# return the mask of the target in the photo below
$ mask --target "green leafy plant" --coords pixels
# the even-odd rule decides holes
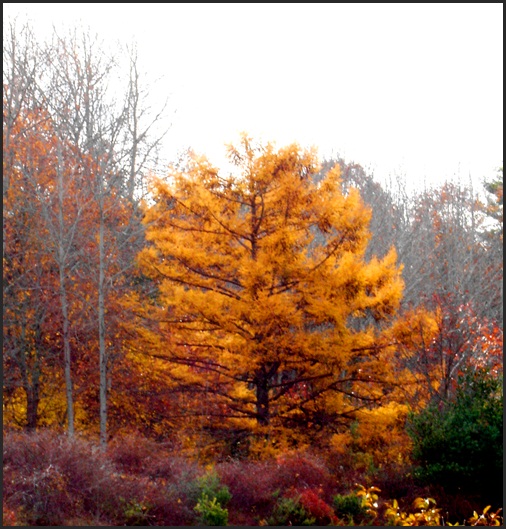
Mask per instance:
[[[436,501],[432,498],[419,498],[414,499],[413,506],[414,512],[408,513],[401,510],[398,503],[395,499],[391,502],[386,502],[385,518],[389,526],[440,526],[444,525],[451,526],[459,526],[459,523],[452,524],[443,519],[440,513],[441,509],[436,508]],[[474,511],[473,515],[467,520],[467,524],[471,526],[499,526],[503,525],[503,518],[498,514],[503,510],[500,508],[494,512],[490,512],[491,506],[489,505],[483,509],[481,515]]]
[[[229,502],[232,497],[227,486],[221,484],[220,478],[215,470],[210,470],[196,480],[197,488],[201,499],[204,495],[210,498],[215,498],[220,505],[224,506]]]
[[[351,525],[364,520],[368,517],[367,509],[363,503],[363,498],[354,493],[344,495],[335,495],[333,498],[333,503],[336,515],[340,518],[347,521],[347,523]]]
[[[198,521],[199,525],[214,526],[226,526],[228,523],[228,510],[221,505],[216,496],[210,499],[207,494],[203,493],[194,509],[199,514]]]
[[[502,510],[502,508],[497,509],[495,512],[490,512],[491,506],[489,505],[484,508],[481,514],[479,514],[475,511],[473,514],[473,516],[468,519],[468,523],[473,526],[499,526],[503,525],[503,518],[499,514]]]
[[[441,520],[440,509],[436,508],[436,501],[432,498],[416,498],[413,503],[414,513],[407,513],[400,510],[398,502],[394,499],[391,503],[386,504],[385,516],[389,525],[394,526],[441,526]]]
[[[266,525],[273,526],[308,526],[315,525],[316,521],[316,518],[311,516],[301,503],[300,495],[295,497],[286,497],[278,498],[271,516],[266,521]]]
[[[125,520],[125,525],[130,526],[140,526],[147,525],[150,518],[149,513],[151,506],[149,503],[140,502],[136,500],[128,501],[121,497],[120,496],[120,500],[123,506],[123,512]]]
[[[224,526],[228,524],[228,511],[225,507],[232,497],[227,486],[221,484],[220,479],[215,470],[210,470],[196,480],[196,489],[198,496],[197,505],[193,508],[198,515],[198,523],[202,525],[217,526]]]
[[[359,485],[355,496],[362,501],[361,507],[365,509],[369,517],[359,525],[370,525],[373,521],[375,525],[400,526],[458,526],[458,523],[453,524],[444,519],[441,514],[441,509],[437,507],[435,499],[428,497],[417,497],[412,504],[412,512],[407,512],[401,509],[397,500],[384,502],[380,509],[378,494],[375,493],[381,490],[374,486],[367,488]],[[491,506],[487,505],[479,515],[475,510],[472,517],[468,518],[465,525],[478,526],[499,526],[503,524],[503,518],[500,514],[501,508],[491,512]],[[342,499],[347,497],[338,496],[336,502],[340,505],[346,506],[348,502],[356,508],[357,502]],[[355,525],[352,520],[348,520],[349,525]],[[383,511],[382,515],[378,517],[379,510]],[[349,494],[348,498],[353,497]]]

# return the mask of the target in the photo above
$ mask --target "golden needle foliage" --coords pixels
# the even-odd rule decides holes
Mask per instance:
[[[224,176],[203,157],[193,156],[185,169],[173,172],[167,180],[154,180],[152,205],[145,210],[146,235],[149,245],[137,257],[142,272],[156,283],[159,292],[150,299],[130,300],[145,323],[131,346],[165,359],[175,385],[205,396],[194,409],[212,424],[277,435],[307,427],[314,433],[352,417],[355,410],[382,400],[385,386],[393,384],[390,359],[393,350],[384,333],[394,319],[402,294],[403,284],[393,248],[383,259],[365,260],[364,255],[370,235],[368,229],[370,214],[356,190],[342,191],[338,165],[319,181],[315,177],[319,169],[316,154],[293,145],[277,150],[270,144],[259,147],[243,134],[239,148],[230,146],[227,154],[237,173]]]

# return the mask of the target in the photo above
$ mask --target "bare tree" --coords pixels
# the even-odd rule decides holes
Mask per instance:
[[[88,265],[96,274],[96,306],[99,352],[100,387],[99,391],[100,439],[104,447],[107,441],[107,401],[111,352],[107,337],[114,313],[107,309],[115,290],[125,281],[127,271],[133,264],[133,257],[143,235],[137,208],[136,188],[143,173],[161,141],[161,135],[151,140],[150,129],[162,118],[163,110],[159,112],[149,121],[150,115],[145,106],[135,51],[129,55],[129,71],[124,81],[119,85],[126,95],[119,99],[111,90],[121,73],[113,54],[105,54],[98,38],[85,33],[74,34],[66,38],[54,36],[59,52],[53,64],[54,73],[51,94],[59,93],[59,97],[49,105],[60,128],[62,136],[70,139],[80,148],[94,178],[93,201],[97,210],[98,237],[97,252]],[[117,258],[111,262],[112,254]]]
[[[143,233],[138,210],[139,186],[149,165],[156,162],[156,153],[163,136],[156,125],[162,120],[165,107],[152,115],[147,105],[147,92],[143,89],[135,49],[127,55],[128,67],[124,72],[116,57],[121,57],[122,50],[107,53],[99,40],[88,33],[75,30],[63,37],[54,30],[51,42],[35,43],[28,27],[24,29],[28,44],[20,53],[17,32],[12,27],[11,38],[4,47],[4,101],[9,103],[4,111],[4,159],[12,150],[13,125],[20,112],[31,105],[43,110],[55,140],[53,184],[50,190],[37,187],[35,174],[31,181],[39,207],[38,214],[49,236],[47,248],[56,264],[61,317],[69,435],[74,433],[71,339],[72,317],[69,308],[69,288],[75,293],[74,275],[94,277],[95,291],[95,327],[98,339],[100,439],[104,447],[107,440],[107,393],[111,384],[108,375],[113,349],[119,350],[107,336],[117,317],[109,308],[118,290],[127,283],[127,272],[133,265],[133,258],[142,241]],[[4,206],[6,190],[10,188],[9,172],[4,172]],[[29,91],[32,99],[27,103]]]
[[[48,322],[51,318],[52,289],[51,272],[48,268],[43,238],[47,227],[41,224],[41,205],[38,197],[40,186],[37,180],[42,170],[40,157],[37,151],[38,130],[44,127],[46,118],[39,110],[38,88],[36,80],[42,73],[44,67],[40,50],[36,43],[31,29],[27,26],[18,27],[13,23],[8,27],[3,49],[3,95],[4,99],[3,130],[3,245],[4,267],[3,271],[4,317],[4,364],[8,367],[6,374],[8,393],[14,393],[16,385],[21,384],[26,396],[26,426],[31,429],[37,427],[38,421],[41,387],[43,383],[43,367],[54,360],[54,350],[45,343]],[[15,369],[19,370],[20,377],[16,383]]]

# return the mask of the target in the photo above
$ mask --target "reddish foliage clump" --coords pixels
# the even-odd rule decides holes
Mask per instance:
[[[4,435],[4,471],[3,478],[4,518],[10,521],[13,512],[22,512],[22,523],[34,525],[63,525],[67,521],[82,518],[96,524],[128,525],[132,521],[130,512],[138,508],[146,523],[157,525],[190,525],[194,522],[193,500],[187,486],[198,474],[198,466],[181,458],[172,458],[158,449],[156,443],[137,437],[128,437],[123,445],[120,440],[112,444],[104,455],[97,444],[77,437],[73,439],[48,431],[30,433],[19,433],[11,432]]]
[[[332,507],[325,502],[320,496],[320,491],[316,492],[312,489],[305,489],[300,494],[299,501],[309,515],[313,518],[315,518],[315,525],[335,525],[338,523],[338,519]]]
[[[153,460],[159,457],[160,448],[155,441],[142,437],[137,434],[132,433],[119,437],[113,438],[107,446],[107,456],[119,471],[140,474],[144,474],[146,470],[151,464]]]
[[[13,509],[6,505],[5,500],[3,500],[3,507],[2,526],[14,526],[18,524],[16,513]]]
[[[327,467],[322,459],[309,453],[291,452],[276,458],[276,487],[282,489],[287,489],[293,486],[299,490],[312,489],[322,490],[322,494],[326,497],[330,498],[331,494],[335,487],[335,480],[330,473]]]
[[[216,470],[220,477],[221,482],[228,487],[232,497],[229,504],[230,523],[237,523],[243,525],[254,525],[256,519],[266,518],[271,511],[272,496],[276,489],[276,465],[271,461],[256,462],[235,460],[216,465]],[[239,512],[248,519],[235,520],[234,515]]]
[[[4,496],[14,508],[22,509],[27,523],[59,525],[68,517],[75,516],[77,513],[97,506],[97,500],[105,501],[114,494],[108,482],[110,469],[96,447],[80,438],[71,439],[47,430],[35,433],[9,433],[4,435],[4,464],[3,487]]]
[[[330,499],[335,485],[331,475],[323,461],[308,453],[299,453],[293,452],[265,461],[231,461],[218,464],[216,468],[222,483],[228,487],[232,495],[229,506],[230,516],[230,522],[250,525],[269,516],[272,510],[274,494],[295,488],[300,491],[308,489],[322,490],[321,497]],[[247,518],[237,520],[233,517],[239,512]]]

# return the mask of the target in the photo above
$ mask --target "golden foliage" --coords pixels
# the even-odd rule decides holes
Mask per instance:
[[[392,350],[385,333],[394,318],[402,296],[403,284],[394,248],[382,259],[365,260],[370,214],[356,191],[342,192],[338,165],[317,183],[318,164],[314,151],[302,151],[295,144],[276,151],[272,145],[259,146],[243,135],[239,148],[229,146],[229,156],[238,174],[223,176],[203,157],[192,156],[184,170],[174,170],[166,181],[152,180],[152,203],[145,212],[147,246],[138,256],[140,270],[158,286],[157,300],[139,299],[130,304],[146,324],[137,330],[131,347],[165,358],[175,379],[202,392],[205,380],[212,376],[213,386],[206,394],[212,409],[207,415],[226,420],[256,420],[259,426],[299,428],[307,425],[315,433],[332,424],[335,417],[361,407],[364,402],[380,402],[384,395],[380,386],[395,383],[391,368]]]
[[[366,409],[358,410],[356,414],[356,422],[351,429],[343,433],[334,434],[330,440],[330,447],[337,454],[353,454],[357,468],[363,464],[366,468],[372,464],[375,468],[381,468],[388,465],[397,465],[401,466],[408,462],[412,446],[412,442],[405,431],[405,423],[409,409],[407,405],[397,403],[392,401],[373,409]]]

